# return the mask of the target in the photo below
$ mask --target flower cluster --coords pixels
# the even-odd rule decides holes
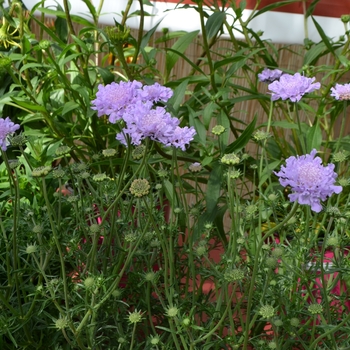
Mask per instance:
[[[161,102],[165,103],[172,97],[172,90],[157,83],[150,86],[144,86],[138,81],[127,82],[113,83],[105,86],[99,85],[95,100],[92,101],[92,109],[96,110],[99,117],[103,115],[108,115],[110,123],[115,123],[120,120],[124,121],[125,126],[121,132],[117,134],[116,139],[126,146],[129,137],[131,143],[135,145],[140,145],[141,141],[148,137],[167,146],[173,146],[185,150],[185,145],[192,141],[195,134],[194,127],[179,127],[180,122],[179,119],[172,117],[163,106],[157,106],[156,103]]]
[[[310,78],[303,76],[299,73],[295,73],[294,75],[286,74],[281,75],[280,79],[275,81],[268,85],[268,89],[273,92],[271,97],[272,101],[278,100],[280,97],[283,101],[288,99],[293,102],[297,102],[301,99],[304,94],[313,92],[314,91],[320,89],[321,85],[319,82],[313,83],[315,80],[315,78]]]
[[[0,118],[0,146],[3,151],[6,151],[7,149],[7,137],[8,135],[13,133],[20,128],[20,125],[16,124],[15,124],[7,117],[6,119]]]
[[[301,204],[310,205],[312,210],[319,213],[322,209],[320,202],[325,200],[334,193],[338,194],[342,191],[342,187],[334,185],[337,175],[334,171],[334,164],[322,165],[322,161],[320,157],[315,157],[317,152],[314,148],[310,154],[294,157],[293,155],[286,160],[286,166],[282,166],[280,171],[275,174],[279,177],[279,181],[282,186],[291,186],[293,193],[288,195],[292,202],[297,201]]]
[[[277,69],[272,70],[267,68],[265,68],[259,75],[258,73],[258,78],[260,82],[269,83],[271,83],[275,81],[280,79],[280,77],[284,74],[281,70]]]

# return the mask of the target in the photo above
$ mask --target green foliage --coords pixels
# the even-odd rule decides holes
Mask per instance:
[[[272,101],[258,75],[265,67],[287,71],[277,63],[289,47],[278,48],[250,28],[250,21],[265,12],[297,1],[281,1],[254,11],[245,21],[242,16],[246,2],[222,1],[195,1],[190,5],[177,4],[178,9],[195,8],[202,27],[192,32],[157,32],[160,23],[143,33],[144,5],[152,6],[148,0],[138,1],[139,9],[131,14],[128,6],[112,28],[99,27],[100,10],[87,0],[83,0],[89,10],[88,17],[70,14],[68,2],[49,9],[40,1],[26,17],[21,2],[13,1],[9,8],[2,10],[0,73],[0,116],[20,123],[25,140],[20,144],[13,142],[3,154],[0,169],[0,349],[245,349],[332,349],[349,347],[348,333],[350,318],[348,301],[349,275],[349,165],[350,139],[345,134],[347,102],[339,103],[330,96],[330,89],[345,77],[349,69],[347,56],[350,40],[347,25],[342,39],[329,39],[311,13],[318,1],[313,1],[306,15],[311,18],[322,40],[318,44],[306,39],[299,53],[303,65],[298,71],[321,82],[321,89],[304,97],[300,102]],[[179,118],[181,126],[194,126],[196,134],[186,151],[167,147],[147,139],[141,158],[132,158],[137,146],[124,147],[114,136],[123,129],[123,121],[112,125],[106,116],[99,117],[91,105],[99,84],[135,80],[150,85],[159,82],[175,92],[166,105],[173,116]],[[307,154],[316,148],[325,164],[333,161],[343,192],[322,202],[323,210],[315,215],[307,205],[291,204],[289,200],[290,188],[281,186],[274,174],[289,156]],[[134,196],[133,180],[147,180],[150,187],[142,197]],[[259,109],[242,121],[241,102],[256,103]],[[135,34],[128,29],[128,19],[134,16],[141,17],[139,32]],[[174,75],[177,64],[185,64],[191,70],[184,76]],[[187,57],[188,49],[197,44],[202,51],[197,57]],[[329,65],[319,63],[326,55],[332,61]],[[323,308],[319,314],[313,313],[316,303]],[[60,146],[67,146],[69,151],[59,155]],[[43,14],[41,19],[34,17],[35,8]],[[54,22],[45,22],[44,15],[51,15]],[[34,35],[33,24],[39,26],[39,35]],[[224,49],[220,45],[228,41],[230,45]]]

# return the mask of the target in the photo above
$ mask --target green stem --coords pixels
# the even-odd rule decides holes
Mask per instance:
[[[257,275],[258,271],[259,263],[261,262],[259,258],[255,258],[254,266],[253,268],[249,291],[248,297],[246,323],[243,350],[247,350],[248,346],[249,334],[250,329],[252,325],[250,323],[250,315],[252,306],[254,290],[256,288],[255,283],[255,279]],[[259,257],[261,249],[267,238],[269,238],[273,233],[278,231],[282,227],[284,226],[295,213],[298,207],[298,203],[295,202],[290,212],[284,219],[284,220],[268,231],[266,233],[261,239],[256,250],[256,257]]]
[[[348,120],[346,110],[347,112],[347,102],[345,99],[343,103],[344,105],[343,116],[340,130],[338,138],[336,145],[336,148],[334,153],[336,153],[338,152],[340,147],[341,139],[343,136],[344,131],[346,122]]]
[[[66,273],[64,256],[59,240],[57,232],[57,219],[56,214],[53,210],[47,194],[45,179],[46,178],[42,177],[42,188],[45,201],[47,207],[47,211],[51,228],[56,246],[58,251],[61,267],[62,278],[64,290],[64,297],[65,305],[67,312],[69,309],[69,299],[68,292],[67,277]]]

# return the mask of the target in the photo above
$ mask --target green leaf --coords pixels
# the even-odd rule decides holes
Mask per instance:
[[[286,5],[292,4],[298,2],[300,2],[300,0],[288,0],[286,1],[274,2],[269,5],[266,6],[261,9],[254,14],[251,19],[252,19],[268,11],[270,11]]]
[[[225,129],[225,131],[220,135],[219,140],[220,146],[222,150],[226,150],[225,149],[229,141],[230,131],[230,121],[228,117],[224,112],[222,109],[218,117],[218,124],[223,126]]]
[[[185,31],[172,31],[174,32],[169,32],[165,34],[159,38],[155,40],[155,42],[156,44],[163,43],[176,38],[179,37],[186,35],[188,33]]]
[[[148,0],[142,0],[143,5],[147,5],[153,7],[154,5]]]
[[[337,57],[337,55],[335,52],[333,47],[328,38],[324,32],[322,28],[318,23],[313,16],[311,17],[318,32],[321,37],[322,41],[326,46],[331,53],[335,56]]]
[[[304,57],[304,61],[303,65],[313,65],[327,50],[326,46],[321,40],[321,42],[311,48],[311,49],[307,51]]]
[[[193,109],[188,106],[187,105],[189,112],[189,121],[190,125],[194,126],[194,127],[196,131],[196,135],[193,137],[204,146],[206,143],[206,137],[207,131],[205,127],[199,118],[197,114]]]
[[[67,22],[65,19],[58,17],[57,17],[54,23],[55,23],[55,29],[56,33],[60,39],[64,42],[67,42],[68,34],[68,27]]]
[[[20,107],[22,107],[28,110],[33,111],[37,111],[44,112],[47,110],[42,105],[31,103],[33,102],[25,101],[21,100],[17,98],[12,98],[13,101]]]
[[[30,42],[27,37],[28,36],[23,36],[22,43],[23,41],[22,48],[23,52],[22,50],[23,55],[29,53],[30,49],[31,51],[31,46]]]
[[[98,20],[95,6],[93,4],[91,1],[92,0],[82,0],[88,8],[90,13],[92,16],[94,20],[94,22],[97,22]]]
[[[179,54],[183,54],[194,39],[198,36],[199,32],[199,30],[195,30],[197,31],[190,32],[185,35],[177,40],[172,47],[171,50],[167,51],[166,56],[166,76],[169,77],[171,71],[180,57]]]
[[[322,142],[322,132],[320,126],[318,122],[316,122],[308,131],[306,137],[306,146],[307,150],[305,150],[309,153],[314,149],[319,150],[321,146]]]
[[[37,8],[37,10],[41,12],[49,15],[58,17],[59,18],[66,19],[66,15],[64,11],[60,10],[54,10],[47,8],[42,8]],[[70,14],[70,17],[73,22],[86,26],[91,26],[91,22],[84,18],[79,16]]]
[[[231,104],[233,104],[245,101],[254,100],[270,100],[270,98],[268,95],[264,94],[253,94],[251,95],[245,95],[235,98],[228,100],[230,103]],[[224,100],[222,101],[224,104],[227,100]]]
[[[60,45],[60,47],[63,47],[67,44],[59,38],[54,32],[45,25],[41,21],[34,17],[32,17],[32,18],[41,29],[47,33],[56,44]]]
[[[114,81],[114,74],[107,68],[103,68],[98,66],[96,67],[99,73],[100,74],[104,84],[106,85],[109,84]]]
[[[165,195],[168,200],[173,208],[177,206],[177,199],[175,195],[174,197],[174,187],[170,181],[166,179],[163,182]]]
[[[38,63],[29,63],[24,65],[23,65],[20,70],[20,74],[21,73],[25,70],[33,68],[38,68],[42,69],[46,68],[50,68],[52,66],[46,65],[45,65]]]
[[[223,174],[222,164],[221,163],[217,161],[217,162],[213,163],[213,167],[208,180],[208,184],[206,194],[206,204],[207,212],[210,213],[217,207],[218,199],[220,198],[221,192],[221,186]]]
[[[313,0],[313,1],[308,7],[306,11],[305,17],[307,18],[308,17],[312,15],[315,9],[318,2],[320,2],[320,0]]]
[[[62,110],[62,115],[63,115],[71,111],[79,108],[80,107],[79,104],[74,101],[68,101],[68,102],[64,104],[64,106]]]
[[[185,94],[187,90],[188,81],[190,81],[187,79],[183,81],[182,81],[179,86],[177,86],[172,97],[171,98],[168,102],[169,105],[171,105],[174,111],[174,113],[177,113],[182,103],[183,103]]]
[[[80,46],[80,47],[84,49],[85,52],[88,52],[92,50],[89,50],[85,43],[86,42],[84,42],[80,39],[74,35],[71,35],[71,36],[76,44]]]
[[[228,146],[227,147],[225,151],[226,154],[236,152],[240,150],[245,147],[245,146],[249,141],[255,129],[256,122],[257,120],[257,116],[255,116],[253,120],[246,128],[238,138]]]
[[[61,67],[62,66],[69,62],[69,64],[73,60],[79,56],[81,56],[81,54],[79,53],[75,53],[77,54],[72,54],[59,60],[58,63]]]
[[[217,35],[217,34],[222,27],[224,22],[226,18],[226,14],[223,12],[214,12],[208,19],[206,23],[205,27],[207,34],[207,36],[209,40]]]
[[[292,123],[288,121],[272,121],[270,125],[272,126],[270,127],[279,127],[285,129],[298,129],[298,125],[294,123]],[[268,123],[264,123],[259,127],[264,127],[268,125]]]
[[[259,186],[262,186],[271,175],[273,170],[281,163],[281,160],[276,160],[264,167],[262,173],[259,178]]]
[[[161,22],[162,21],[160,21],[143,36],[141,42],[139,50],[141,50],[140,51],[144,49],[148,43],[150,39],[155,32],[157,28]]]
[[[176,54],[178,56],[182,58],[188,63],[192,66],[193,70],[194,69],[201,74],[205,76],[203,77],[199,76],[187,77],[182,79],[187,79],[187,78],[191,80],[191,82],[195,83],[200,81],[201,80],[207,80],[208,82],[208,78],[204,77],[206,76],[206,73],[197,65],[193,62],[188,57],[181,53],[179,53],[179,52],[169,48],[168,50],[167,48],[167,52],[172,52]],[[170,72],[169,73],[170,75]]]
[[[210,123],[218,107],[214,102],[211,102],[204,108],[203,113],[203,121],[205,126],[208,131],[210,124]]]

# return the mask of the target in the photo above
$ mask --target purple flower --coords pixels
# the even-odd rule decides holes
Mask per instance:
[[[192,127],[187,127],[187,126],[182,128],[178,126],[177,126],[174,131],[172,135],[169,138],[168,145],[175,146],[173,147],[181,148],[184,152],[185,150],[185,146],[190,143],[193,139],[196,133],[195,129],[191,126]]]
[[[268,89],[272,91],[272,101],[278,100],[280,97],[283,101],[289,99],[293,102],[297,102],[301,99],[304,94],[312,92],[320,88],[322,84],[318,83],[313,83],[315,80],[315,78],[308,78],[303,76],[299,73],[292,75],[288,74],[284,74],[280,77],[279,81],[275,81],[268,85]]]
[[[6,151],[7,149],[7,135],[14,133],[14,132],[20,128],[20,126],[21,125],[15,124],[11,121],[9,117],[5,118],[7,119],[0,118],[0,146],[3,151]]]
[[[281,70],[277,69],[272,70],[267,68],[265,68],[259,75],[258,73],[258,78],[260,82],[271,83],[276,80],[279,80],[282,75],[284,74]]]
[[[149,86],[144,86],[138,81],[128,82],[112,83],[105,86],[99,85],[96,95],[96,99],[92,101],[92,109],[97,110],[97,116],[108,115],[110,123],[115,123],[119,120],[122,120],[125,126],[120,133],[116,135],[116,139],[126,146],[128,138],[132,144],[139,145],[143,139],[148,138],[168,146],[178,147],[185,151],[185,145],[192,141],[195,134],[194,128],[179,128],[180,121],[169,114],[164,107],[157,106],[154,104],[160,101],[167,102],[173,94],[172,90],[157,83]]]
[[[152,102],[148,102],[136,101],[134,105],[129,108],[125,113],[123,119],[126,126],[116,137],[122,144],[127,145],[126,136],[128,135],[132,144],[139,145],[144,138],[148,137],[153,140],[161,143],[167,146],[172,146],[179,147],[183,150],[185,150],[185,145],[191,141],[195,132],[193,128],[188,129],[178,127],[180,121],[169,114],[164,107],[159,107],[153,108]]]
[[[139,145],[144,138],[148,137],[156,141],[163,143],[167,142],[168,138],[179,123],[178,119],[173,117],[166,111],[164,107],[151,108],[154,106],[151,102],[143,103],[141,101],[137,101],[134,106],[130,107],[124,115],[123,121],[124,119],[126,126],[123,130],[123,133],[130,136],[132,144]],[[118,138],[122,136],[118,136]]]
[[[92,109],[96,110],[99,117],[104,115],[108,115],[110,123],[115,123],[122,118],[126,108],[131,104],[132,104],[134,100],[138,98],[142,85],[139,81],[125,82],[122,81],[119,83],[112,82],[111,84],[104,86],[100,84],[98,87],[98,90],[96,94],[96,99],[92,101]]]
[[[163,86],[158,83],[156,83],[152,85],[145,85],[142,90],[141,95],[144,100],[154,102],[162,101],[165,102],[169,100],[172,96],[173,95],[173,91],[169,88]]]
[[[294,157],[293,155],[286,160],[286,166],[281,166],[281,170],[275,174],[279,177],[279,181],[282,186],[291,186],[293,193],[289,194],[290,202],[298,201],[299,204],[303,204],[310,205],[312,210],[319,213],[322,209],[320,201],[324,201],[334,193],[338,194],[342,191],[342,187],[334,185],[337,175],[334,171],[334,164],[322,165],[322,161],[320,157],[315,157],[317,152],[314,148],[310,154]]]
[[[340,84],[336,84],[336,86],[331,88],[331,96],[332,96],[337,100],[350,100],[350,84],[343,84],[345,85]]]

